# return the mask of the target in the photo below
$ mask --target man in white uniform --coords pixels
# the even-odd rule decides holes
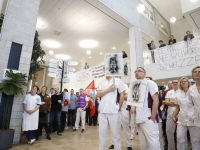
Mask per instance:
[[[130,110],[127,106],[127,100],[128,92],[129,90],[127,85],[125,84],[124,83],[124,88],[125,90],[124,95],[124,99],[120,114],[120,119],[119,121],[121,122],[119,122],[122,126],[124,130],[125,134],[126,143],[127,147],[127,150],[132,150],[132,146],[130,138],[130,134],[129,121],[129,110]],[[111,149],[109,150],[114,149],[114,137],[112,137],[112,145],[108,148]],[[119,78],[121,78],[120,76]]]
[[[108,76],[104,79],[101,81],[97,90],[97,97],[101,97],[101,100],[99,106],[100,113],[99,114],[99,150],[105,150],[106,141],[108,126],[109,123],[111,130],[112,134],[114,143],[114,148],[117,150],[121,150],[120,131],[121,124],[119,122],[119,111],[121,111],[122,103],[123,105],[124,95],[124,87],[123,83],[120,79],[116,78],[115,81],[115,85],[113,85],[113,81],[112,77]],[[117,102],[117,93],[119,93],[120,98],[119,105]]]
[[[35,135],[36,131],[38,128],[39,114],[39,110],[38,110],[41,104],[41,97],[35,93],[39,90],[39,87],[37,86],[33,86],[33,87],[30,94],[26,95],[26,96],[23,102],[24,111],[23,116],[22,130],[23,130],[28,140],[28,144],[31,145],[35,140]]]
[[[159,122],[158,117],[158,112],[157,114],[159,101],[158,96],[158,87],[156,83],[154,81],[148,80],[145,78],[146,74],[146,72],[143,67],[138,67],[135,71],[135,78],[138,80],[136,81],[141,83],[141,85],[139,86],[146,85],[146,91],[144,91],[144,93],[143,107],[136,106],[136,122],[138,126],[138,131],[140,143],[140,146],[141,150],[160,150],[159,136],[159,132],[158,123]],[[132,94],[133,88],[134,87],[130,86],[129,95],[128,99],[132,98]],[[141,97],[143,97],[141,94],[139,96],[139,101],[141,101]]]

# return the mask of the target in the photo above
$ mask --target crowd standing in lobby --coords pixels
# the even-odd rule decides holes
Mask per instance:
[[[123,83],[120,77],[115,77],[115,83],[113,86],[113,78],[109,76],[102,80],[96,90],[95,107],[95,112],[93,116],[90,115],[90,106],[88,103],[88,95],[84,93],[84,89],[80,87],[79,92],[75,92],[72,88],[69,93],[65,88],[61,94],[58,87],[50,89],[50,94],[47,94],[47,86],[41,86],[41,92],[38,86],[33,86],[30,92],[26,96],[23,102],[24,109],[22,129],[27,138],[29,146],[37,140],[42,140],[38,137],[42,136],[42,130],[45,129],[46,139],[51,140],[51,134],[56,130],[58,136],[62,136],[65,130],[73,129],[73,132],[78,131],[81,126],[81,132],[84,133],[86,128],[85,125],[99,125],[99,150],[106,150],[106,141],[108,128],[110,127],[112,135],[112,142],[109,148],[111,150],[121,150],[121,125],[124,130],[127,150],[132,150],[133,146],[130,140],[134,140],[136,135],[139,135],[140,146],[141,150],[186,150],[188,147],[188,141],[191,141],[192,150],[200,150],[200,93],[200,65],[192,69],[192,79],[188,79],[187,77],[183,77],[179,80],[175,79],[171,81],[168,81],[168,86],[166,90],[159,89],[157,84],[153,81],[152,77],[146,77],[146,70],[138,66],[134,72],[136,80],[131,82],[129,87]],[[142,102],[142,107],[138,105],[134,106],[128,105],[127,101],[133,98],[134,93],[136,93],[135,100]],[[160,41],[160,46],[165,45],[161,39]],[[171,37],[171,42],[175,43],[172,35]],[[137,82],[138,88],[133,88]],[[155,47],[152,40],[151,47]],[[191,36],[189,32],[187,32],[188,37]],[[143,93],[137,95],[139,91]],[[146,90],[141,90],[145,87]]]

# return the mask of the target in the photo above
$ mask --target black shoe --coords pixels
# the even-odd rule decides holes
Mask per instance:
[[[36,134],[36,140],[40,139],[39,138],[39,134]]]
[[[77,131],[77,129],[73,129],[73,132]]]
[[[127,150],[132,150],[132,148],[131,147],[127,147]]]
[[[111,145],[109,148],[109,150],[113,150],[114,149],[114,145]]]
[[[83,128],[81,132],[82,132],[83,134],[84,130]]]
[[[166,145],[164,145],[164,150],[168,150],[168,146]]]
[[[51,140],[51,138],[49,134],[47,134],[46,139]]]

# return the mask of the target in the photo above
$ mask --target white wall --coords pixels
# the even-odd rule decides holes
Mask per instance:
[[[172,24],[172,23],[170,24],[171,32],[171,33],[177,41],[178,42],[183,41],[185,34],[186,36],[186,31],[189,30],[192,32],[193,32],[193,30],[191,26],[189,24],[185,18],[181,19],[176,21],[176,22]]]
[[[181,4],[182,12],[184,14],[189,12],[195,9],[198,9],[200,6],[200,1],[198,0],[198,1],[194,3],[189,0],[180,0]]]

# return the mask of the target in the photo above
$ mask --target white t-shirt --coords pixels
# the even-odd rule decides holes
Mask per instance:
[[[174,88],[173,90],[168,91],[165,97],[165,100],[167,97],[170,101],[171,100],[175,101],[176,97],[176,93],[177,94],[182,91],[179,89],[178,88],[175,92]],[[167,119],[172,119],[173,118],[173,114],[176,108],[177,107],[174,107],[168,106],[167,115]]]
[[[124,100],[123,103],[121,110],[126,110],[127,106],[127,100]],[[129,89],[127,85],[126,84],[122,84],[124,85],[125,93],[128,93],[129,91]]]
[[[194,126],[194,122],[193,118],[194,112],[194,107],[192,103],[188,98],[188,92],[186,93],[183,91],[180,92],[176,95],[175,104],[178,104],[180,108],[180,110],[178,116],[178,120],[177,124],[178,123],[185,126]]]
[[[189,100],[193,102],[194,104],[194,122],[195,126],[200,127],[200,93],[198,91],[196,84],[194,84],[194,85],[190,87],[188,92],[189,94],[188,96]]]
[[[116,90],[112,92],[107,93],[107,94],[102,97],[101,98],[101,102],[100,100],[99,107],[100,113],[118,113],[119,108],[119,104],[115,103],[117,102],[117,90],[118,88],[118,92],[121,93],[124,91],[125,91],[123,83],[121,80],[122,79],[115,78],[115,80]],[[113,83],[113,79],[111,79],[108,83],[108,80],[107,79],[103,79],[100,83],[98,88],[97,91],[102,91],[108,89]]]
[[[157,93],[158,93],[158,88],[157,84],[153,81],[151,80],[147,80],[147,87],[145,95],[144,106],[142,107],[136,107],[136,123],[143,123],[148,121],[149,119],[147,118],[151,116],[151,108],[148,108],[148,95],[149,91],[151,96],[152,96]],[[146,80],[145,78],[144,80]]]

